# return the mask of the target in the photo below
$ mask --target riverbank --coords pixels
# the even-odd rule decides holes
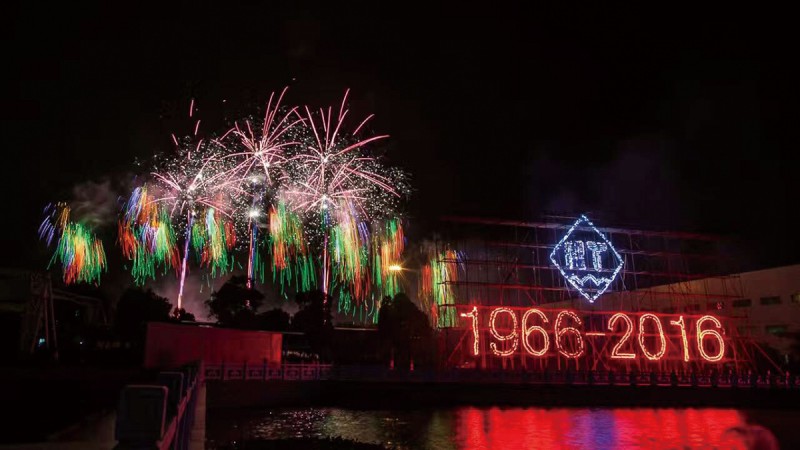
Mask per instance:
[[[800,409],[800,390],[736,388],[645,386],[618,385],[608,386],[489,383],[358,382],[338,381],[299,382],[277,381],[208,381],[208,408],[283,407],[290,406],[327,406],[351,408],[394,408],[445,407],[466,405],[475,406],[603,407],[710,407],[764,409]]]

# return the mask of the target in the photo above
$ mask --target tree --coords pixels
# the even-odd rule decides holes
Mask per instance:
[[[124,291],[117,306],[114,325],[115,329],[122,339],[136,341],[143,340],[145,324],[150,321],[158,321],[165,322],[170,320],[171,305],[167,299],[157,295],[151,290],[146,291],[140,288],[130,288]]]
[[[191,313],[182,308],[179,309],[175,308],[174,313],[175,319],[180,322],[184,322],[186,321],[191,322],[195,322],[196,320],[195,316]]]
[[[262,305],[264,295],[257,290],[247,287],[247,279],[242,276],[233,276],[217,291],[212,293],[211,298],[205,302],[209,310],[209,317],[214,317],[219,324],[227,327],[253,329],[257,327],[255,311]]]
[[[385,298],[379,311],[378,330],[379,337],[384,347],[388,352],[390,357],[404,364],[413,360],[417,363],[426,362],[430,359],[432,331],[430,327],[428,318],[404,293],[398,293],[393,299]]]
[[[313,351],[320,355],[321,359],[329,359],[330,355],[330,342],[333,331],[332,318],[330,310],[330,297],[326,302],[326,294],[319,290],[298,293],[295,298],[296,303],[300,306],[300,310],[295,314],[292,320],[292,329],[298,331],[303,332],[306,336]]]
[[[274,308],[256,316],[257,328],[261,330],[274,331],[288,331],[290,327],[290,315],[286,312],[279,308]]]

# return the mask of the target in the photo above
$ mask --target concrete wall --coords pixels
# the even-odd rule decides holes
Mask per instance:
[[[148,368],[175,367],[189,362],[201,360],[206,364],[239,363],[263,364],[265,360],[269,365],[281,365],[282,334],[274,332],[237,330],[203,326],[161,323],[148,323],[144,366]]]

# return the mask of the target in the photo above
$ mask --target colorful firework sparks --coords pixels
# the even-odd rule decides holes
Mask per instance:
[[[405,246],[405,239],[402,224],[399,219],[389,219],[380,224],[378,231],[373,237],[373,249],[372,260],[373,276],[378,289],[382,292],[384,296],[394,297],[400,290],[398,279],[399,274],[397,269],[402,258],[403,251]]]
[[[295,290],[305,291],[311,289],[316,280],[315,271],[313,260],[308,253],[304,235],[302,222],[299,216],[288,209],[284,202],[278,202],[277,206],[271,206],[269,214],[269,251],[272,258],[272,265],[273,281],[278,281],[281,287],[282,292],[286,292],[286,287],[293,286]]]
[[[58,203],[54,205],[48,205],[45,209],[45,217],[39,228],[39,237],[51,246],[57,235],[56,251],[51,259],[50,266],[57,263],[62,266],[63,279],[66,284],[71,284],[81,282],[99,284],[102,272],[106,271],[106,258],[103,244],[89,228],[80,223],[70,222],[70,207],[65,203]]]
[[[168,211],[162,206],[153,201],[149,194],[147,184],[135,189],[125,205],[124,213],[118,224],[118,240],[124,256],[132,261],[131,272],[137,284],[143,284],[146,280],[155,278],[157,266],[162,267],[165,273],[170,267],[176,270],[179,266],[179,254],[176,244],[176,237]]]
[[[223,157],[224,148],[215,142],[201,139],[195,144],[188,140],[178,147],[177,155],[162,157],[156,161],[156,167],[151,175],[158,189],[152,201],[166,206],[171,216],[184,216],[188,213],[195,213],[206,208],[213,208],[227,216],[231,216],[231,195],[241,188],[242,180],[232,166],[231,161]]]
[[[368,148],[388,136],[360,137],[372,115],[348,129],[347,91],[338,108],[312,109],[281,106],[287,89],[269,96],[263,116],[240,120],[219,139],[198,137],[200,121],[195,118],[193,135],[180,139],[172,135],[177,151],[155,157],[151,171],[131,193],[118,223],[118,241],[124,256],[130,260],[132,275],[138,284],[174,270],[181,281],[176,305],[180,309],[190,255],[214,277],[233,268],[238,232],[248,231],[243,247],[249,246],[248,280],[263,279],[266,260],[271,262],[274,281],[279,282],[282,290],[308,291],[321,279],[324,292],[334,287],[347,311],[373,314],[365,301],[372,300],[372,311],[384,295],[394,295],[399,291],[397,273],[387,268],[401,260],[404,244],[402,225],[396,217],[400,199],[410,191],[404,171],[384,165]],[[52,206],[39,235],[50,244],[59,239],[58,258],[65,266],[65,281],[96,280],[106,261],[102,246],[86,226],[69,222],[69,208]],[[261,251],[265,246],[269,257],[262,260]],[[193,100],[188,115],[194,117],[195,108]]]
[[[335,214],[339,217],[336,224],[330,231],[329,247],[332,281],[345,288],[349,288],[350,294],[356,299],[362,299],[370,289],[370,283],[368,267],[369,261],[368,253],[370,240],[368,225],[357,220],[356,215],[346,209],[346,205],[342,205],[336,209]]]
[[[212,276],[226,271],[232,266],[232,257],[229,252],[235,244],[235,231],[233,227],[232,198],[241,188],[242,181],[234,168],[233,160],[224,157],[225,148],[214,140],[196,139],[199,121],[195,125],[195,135],[181,140],[172,135],[178,149],[174,155],[162,155],[156,159],[149,183],[134,190],[126,205],[119,229],[123,253],[133,261],[132,275],[139,282],[154,277],[156,264],[175,268],[180,276],[177,309],[181,308],[190,250],[194,250],[201,263],[211,268]],[[181,223],[183,241],[182,252],[178,244],[174,223]]]
[[[204,220],[193,220],[192,229],[190,234],[191,246],[195,253],[201,266],[206,266],[211,268],[211,277],[226,273],[233,267],[233,256],[230,252],[234,249],[236,242],[235,230],[233,224],[213,208],[207,208]]]
[[[455,326],[456,318],[454,305],[456,300],[452,285],[458,278],[458,264],[462,259],[455,250],[446,250],[431,257],[421,270],[420,297],[429,313],[433,323],[440,327]]]
[[[229,149],[233,149],[226,157],[236,161],[233,171],[243,180],[247,180],[244,191],[250,193],[251,199],[247,215],[247,223],[249,239],[248,271],[248,286],[252,286],[253,281],[258,277],[263,281],[263,269],[258,252],[260,246],[258,217],[262,217],[262,202],[274,200],[269,195],[287,179],[292,159],[287,153],[287,148],[299,143],[295,136],[303,120],[297,112],[297,108],[282,108],[281,103],[288,88],[284,88],[278,96],[273,92],[270,96],[265,109],[263,119],[245,119],[237,122],[219,141]],[[242,202],[242,206],[246,208],[246,202]]]
[[[397,199],[408,193],[403,172],[396,169],[384,167],[367,149],[368,144],[387,138],[386,134],[362,139],[357,137],[372,115],[363,120],[352,133],[347,133],[343,127],[348,113],[346,106],[348,90],[344,96],[334,123],[332,108],[320,109],[316,115],[307,106],[305,120],[307,135],[304,143],[299,146],[300,151],[295,156],[293,177],[285,191],[292,208],[307,213],[334,208],[344,203],[349,208],[355,208],[359,216],[366,219],[395,209]]]
[[[219,141],[223,143],[229,141],[225,137],[230,137],[234,142],[228,146],[235,149],[225,157],[239,160],[234,168],[242,179],[247,179],[253,184],[262,184],[266,186],[270,186],[285,179],[287,175],[285,164],[292,160],[285,152],[287,147],[299,144],[293,133],[304,121],[297,112],[297,106],[287,110],[281,108],[281,103],[288,88],[284,88],[276,100],[275,93],[271,94],[266,106],[263,119],[258,122],[251,119],[245,119],[236,123]]]
[[[393,276],[376,276],[370,265],[382,257],[374,257],[374,252],[380,252],[380,244],[373,242],[372,231],[378,221],[395,217],[399,200],[409,192],[405,174],[401,170],[385,166],[369,149],[370,144],[388,137],[383,134],[363,139],[359,135],[372,116],[360,122],[351,134],[347,132],[345,125],[348,116],[346,92],[336,115],[331,107],[314,113],[306,106],[303,127],[302,144],[294,146],[289,177],[278,195],[294,211],[303,216],[306,235],[313,247],[321,249],[322,257],[320,263],[322,291],[337,293],[339,308],[352,311],[363,309],[362,301],[375,294],[374,287],[384,288],[396,284]]]

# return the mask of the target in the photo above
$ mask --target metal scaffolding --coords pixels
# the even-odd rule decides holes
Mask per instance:
[[[591,304],[571,286],[550,259],[555,246],[578,218],[550,216],[544,222],[526,222],[450,217],[443,218],[443,233],[432,245],[435,262],[451,268],[439,283],[439,289],[446,289],[448,301],[436,303],[441,349],[446,349],[446,366],[551,370],[598,370],[702,372],[712,370],[743,372],[752,368],[753,354],[758,351],[751,339],[738,333],[742,319],[730,314],[730,300],[743,297],[740,277],[728,275],[731,262],[721,255],[719,237],[700,234],[598,227],[620,255],[624,264],[606,292]],[[543,344],[537,333],[522,336],[525,325],[519,326],[522,315],[532,307],[543,311],[549,321],[551,342],[555,336],[552,332],[556,315],[563,310],[574,311],[590,335],[583,336],[585,356],[572,359],[552,350],[542,357],[534,357],[519,344],[510,356],[496,357],[488,347],[492,341],[498,350],[508,343],[496,340],[498,335],[529,339],[535,347]],[[705,315],[717,316],[723,323],[724,356],[719,362],[711,362],[697,355],[706,349],[691,348],[687,362],[685,353],[673,350],[687,346],[686,333],[669,322],[680,318],[692,327]],[[626,338],[625,348],[640,346],[658,348],[660,344],[656,326],[662,329],[668,351],[664,356],[652,361],[646,357],[610,358],[609,353],[619,341]],[[656,313],[662,323],[656,325],[650,316],[643,319],[648,330],[641,338],[616,322],[609,330],[608,320],[615,312],[624,312],[634,323],[635,331],[642,315]],[[478,312],[479,357],[472,354],[474,332],[469,318],[463,317],[474,306]],[[503,314],[492,333],[487,316],[498,307],[506,307],[516,315],[512,322],[511,313]],[[696,344],[713,350],[715,343],[705,339]],[[700,328],[692,328],[690,346]],[[612,269],[600,269],[599,273],[609,273]],[[618,349],[623,355],[631,352]]]

